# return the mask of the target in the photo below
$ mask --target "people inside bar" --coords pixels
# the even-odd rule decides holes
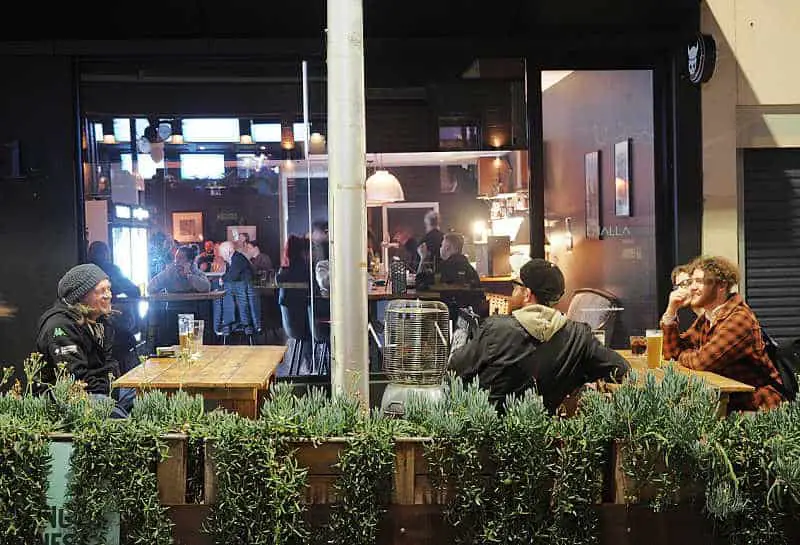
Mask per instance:
[[[161,272],[154,276],[148,285],[148,293],[155,293],[163,291],[170,293],[205,292],[210,291],[211,285],[207,277],[195,268],[193,261],[194,257],[192,248],[188,246],[181,246],[176,250],[173,262]]]

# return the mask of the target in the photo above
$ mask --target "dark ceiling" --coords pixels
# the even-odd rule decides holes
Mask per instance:
[[[326,3],[321,0],[298,1],[294,0],[202,0],[147,2],[119,2],[106,0],[75,3],[54,3],[52,7],[32,2],[18,4],[0,20],[0,40],[176,38],[233,38],[320,39],[326,20]],[[365,32],[369,38],[404,38],[471,37],[482,39],[489,37],[524,36],[533,33],[567,29],[593,31],[632,27],[656,30],[678,25],[698,9],[699,0],[494,0],[490,2],[470,0],[364,0]]]

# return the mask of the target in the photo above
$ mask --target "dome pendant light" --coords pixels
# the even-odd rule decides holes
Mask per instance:
[[[401,201],[405,200],[402,187],[398,179],[386,170],[378,170],[366,180],[366,196],[367,206],[380,206],[384,204]]]

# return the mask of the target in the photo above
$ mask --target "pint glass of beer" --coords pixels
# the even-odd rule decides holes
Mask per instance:
[[[647,351],[647,358],[648,368],[658,368],[660,365],[662,353],[662,340],[663,342],[662,331],[659,329],[654,329],[650,330],[646,330]]]

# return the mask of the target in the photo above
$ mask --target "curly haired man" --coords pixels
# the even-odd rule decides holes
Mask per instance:
[[[691,281],[688,287],[678,285],[670,295],[667,308],[661,320],[664,358],[677,360],[680,364],[690,369],[710,371],[754,386],[756,391],[731,395],[728,410],[752,410],[773,408],[784,400],[774,385],[780,384],[779,374],[767,354],[759,323],[751,309],[734,290],[739,281],[738,268],[725,258],[701,256],[690,263]],[[685,333],[679,333],[677,314],[679,309],[690,305],[700,315]]]

